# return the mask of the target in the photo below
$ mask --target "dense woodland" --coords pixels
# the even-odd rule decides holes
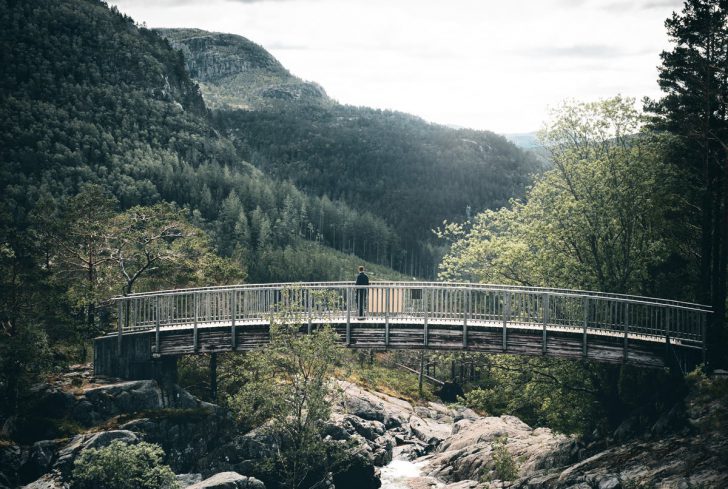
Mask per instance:
[[[266,255],[283,249],[294,254],[304,240],[323,243],[322,226],[356,233],[363,239],[378,245],[368,256],[390,257],[399,248],[397,235],[383,220],[330,199],[307,196],[285,180],[269,178],[244,161],[232,143],[212,125],[196,85],[189,78],[180,55],[154,32],[135,26],[133,20],[113,12],[98,2],[81,1],[64,3],[48,2],[42,6],[4,3],[2,12],[5,37],[14,41],[3,55],[2,94],[2,149],[3,209],[13,217],[13,225],[22,230],[38,201],[53,200],[58,208],[66,198],[75,194],[84,183],[100,184],[117,198],[121,209],[164,201],[172,202],[188,211],[189,219],[211,235],[216,249],[224,256],[232,256],[237,246],[240,265],[248,270],[252,281],[298,279],[293,276],[273,276],[267,271]],[[317,272],[330,278],[346,278],[328,270],[325,266]],[[316,254],[336,256],[320,247]]]
[[[242,37],[190,29],[161,29],[160,33],[185,55],[186,64],[194,79],[199,81],[203,96],[213,109],[212,116],[216,124],[250,162],[274,178],[289,179],[309,193],[345,202],[356,209],[368,211],[385,221],[398,235],[400,250],[391,249],[392,256],[382,256],[383,245],[359,233],[358,228],[342,228],[334,223],[325,223],[321,226],[324,242],[334,248],[386,264],[408,275],[432,277],[443,247],[431,232],[445,220],[461,222],[474,213],[507,205],[509,198],[522,196],[533,175],[542,169],[539,157],[517,148],[503,137],[486,131],[457,130],[429,123],[408,114],[341,105],[330,99],[320,87],[294,77],[261,47]]]
[[[541,136],[553,165],[544,172],[536,160],[493,133],[439,127],[404,114],[338,105],[315,84],[299,81],[261,48],[236,36],[215,37],[211,45],[204,31],[165,31],[172,43],[97,0],[0,0],[0,163],[0,421],[24,411],[24,396],[34,382],[70,363],[88,360],[89,340],[105,330],[113,319],[109,297],[158,288],[260,281],[352,279],[354,266],[367,259],[373,278],[429,277],[436,271],[441,279],[568,287],[658,296],[707,303],[715,310],[709,329],[709,370],[726,365],[725,309],[728,247],[728,85],[723,67],[728,66],[728,9],[721,1],[691,0],[665,24],[673,45],[663,53],[659,81],[666,98],[643,103],[619,97],[597,102],[567,104],[556,110]],[[484,413],[514,413],[533,425],[592,436],[608,433],[633,410],[655,417],[683,394],[679,371],[654,372],[544,359],[454,355],[432,356],[432,362],[475,361],[482,377],[470,385],[465,402]],[[282,335],[269,354],[222,358],[220,370],[230,373],[219,401],[235,412],[242,427],[288,418],[282,398],[312,388],[319,419],[327,417],[325,379],[349,363],[325,330],[318,340]],[[415,392],[372,354],[368,367],[362,362],[358,380],[375,388],[386,383],[414,398]],[[290,361],[298,355],[317,368],[317,385],[298,385]],[[198,379],[207,359],[193,356],[181,367],[181,382]],[[321,447],[315,422],[299,433],[314,458]],[[284,380],[263,387],[251,371],[279,368]],[[254,56],[242,65],[230,62],[241,53]]]
[[[186,71],[181,55],[155,33],[135,25],[133,20],[95,0],[47,1],[36,3],[2,1],[0,8],[3,41],[0,116],[2,263],[1,306],[3,377],[13,384],[24,381],[19,372],[42,369],[50,363],[84,357],[83,341],[103,330],[102,317],[93,310],[114,295],[155,287],[224,282],[350,279],[361,259],[324,247],[321,226],[335,226],[340,232],[352,229],[375,246],[370,257],[389,257],[398,247],[398,237],[388,224],[366,211],[357,211],[339,201],[308,196],[287,181],[271,178],[244,161],[233,144],[214,127],[198,90]],[[139,239],[133,242],[147,263],[120,261],[121,238],[134,224]],[[48,356],[18,347],[14,342],[31,343],[45,337],[54,345]],[[211,266],[223,274],[191,271],[184,263],[206,266],[200,256],[217,257]],[[374,276],[394,278],[400,276],[382,267],[373,267]],[[56,344],[67,338],[72,349]],[[13,404],[16,395],[2,397]],[[149,246],[158,244],[161,248],[151,252]]]

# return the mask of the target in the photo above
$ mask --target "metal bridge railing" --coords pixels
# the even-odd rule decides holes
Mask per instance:
[[[228,286],[173,290],[136,294],[116,298],[118,335],[135,331],[182,326],[232,325],[270,320],[270,314],[284,306],[298,314],[301,322],[344,321],[350,324],[358,314],[357,300],[360,290],[366,290],[365,307],[367,317],[381,320],[389,328],[390,323],[406,321],[424,324],[445,322],[462,325],[464,338],[469,324],[503,326],[504,334],[508,326],[543,328],[545,338],[547,328],[583,332],[585,341],[588,334],[607,334],[623,336],[626,348],[628,337],[638,335],[663,338],[666,343],[676,342],[685,347],[704,349],[706,326],[711,309],[702,305],[661,299],[584,291],[474,284],[419,282],[377,282],[362,288],[347,282],[318,282]]]

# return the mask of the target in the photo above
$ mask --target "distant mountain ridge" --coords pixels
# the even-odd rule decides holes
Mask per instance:
[[[189,72],[199,84],[205,101],[213,110],[215,124],[255,166],[279,179],[289,179],[296,185],[314,194],[342,200],[354,208],[371,212],[384,220],[395,229],[404,248],[392,262],[399,263],[399,270],[410,275],[431,276],[444,244],[435,240],[432,230],[445,221],[464,221],[469,213],[506,205],[511,198],[522,196],[534,173],[542,167],[537,157],[518,148],[503,137],[488,131],[457,129],[430,123],[412,115],[391,111],[341,105],[327,97],[323,89],[293,76],[263,48],[243,37],[186,29],[166,29],[157,31],[183,52]],[[342,251],[353,252],[352,230],[324,229],[324,238]],[[367,241],[356,250],[377,245]]]

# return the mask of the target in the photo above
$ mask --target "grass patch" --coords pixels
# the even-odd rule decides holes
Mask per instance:
[[[342,372],[342,377],[366,389],[374,390],[415,404],[433,400],[436,398],[432,390],[432,386],[425,381],[421,398],[419,394],[418,379],[417,375],[396,367],[390,367],[383,363],[386,359],[386,352],[375,355],[373,363],[366,361],[362,362],[357,359],[357,354],[352,351],[349,364],[351,367],[349,372]]]

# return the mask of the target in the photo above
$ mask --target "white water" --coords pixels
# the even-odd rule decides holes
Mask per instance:
[[[407,480],[422,476],[420,468],[423,464],[422,462],[418,463],[405,460],[394,460],[381,469],[380,479],[382,484],[380,489],[408,489]]]

